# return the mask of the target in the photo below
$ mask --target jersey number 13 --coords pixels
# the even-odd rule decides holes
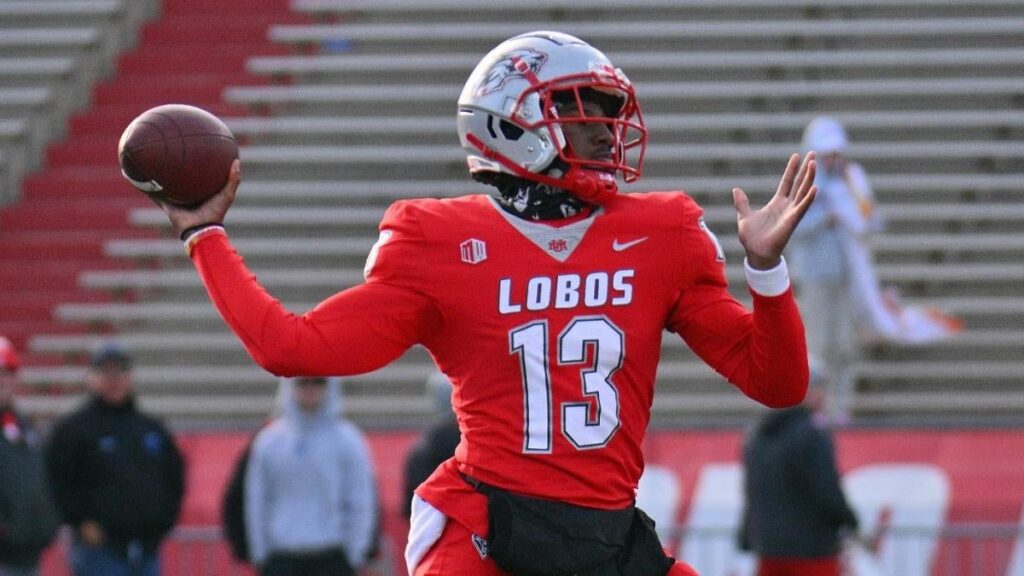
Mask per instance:
[[[557,353],[553,358],[548,351],[548,321],[533,322],[513,329],[509,334],[510,353],[519,356],[524,394],[524,453],[548,453],[552,452],[553,421],[552,412],[554,404],[549,366],[551,360],[562,366],[580,364],[582,395],[593,398],[594,403],[581,399],[560,402],[562,435],[579,450],[601,448],[608,443],[619,427],[619,395],[610,377],[622,366],[624,351],[624,337],[622,331],[605,317],[577,317],[570,322],[557,338]],[[593,347],[592,361],[586,364],[588,345]],[[591,408],[595,403],[597,407],[592,417]]]

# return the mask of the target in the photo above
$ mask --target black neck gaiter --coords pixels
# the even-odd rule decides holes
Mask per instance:
[[[498,201],[506,211],[518,217],[531,220],[555,220],[574,216],[589,207],[565,190],[540,183],[518,178],[507,180],[496,184],[500,195]]]

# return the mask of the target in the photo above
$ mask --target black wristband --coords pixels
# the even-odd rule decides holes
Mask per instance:
[[[209,222],[196,225],[188,228],[181,232],[180,236],[180,240],[185,241],[193,234],[207,228],[214,227],[223,227],[223,224],[219,222]]]

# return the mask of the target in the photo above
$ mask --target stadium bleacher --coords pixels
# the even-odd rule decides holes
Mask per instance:
[[[954,340],[927,347],[869,345],[857,366],[856,417],[890,422],[911,416],[941,421],[953,411],[980,419],[1020,414],[1024,387],[1024,239],[1024,152],[1023,5],[1017,0],[979,0],[968,5],[947,0],[643,0],[627,1],[523,0],[515,5],[471,0],[295,0],[252,12],[249,26],[224,18],[215,58],[203,33],[217,26],[188,18],[182,0],[166,3],[162,19],[140,30],[138,47],[117,59],[117,75],[94,90],[91,108],[40,131],[41,118],[65,117],[85,104],[70,88],[94,86],[111,58],[96,32],[112,19],[131,29],[120,1],[73,0],[96,18],[33,19],[0,13],[0,26],[18,19],[17,35],[0,34],[10,70],[0,73],[0,151],[12,183],[37,165],[44,142],[54,142],[65,124],[71,137],[48,150],[49,170],[26,180],[26,199],[69,186],[95,199],[64,210],[71,220],[46,224],[51,230],[86,234],[70,224],[76,216],[90,223],[100,247],[72,269],[24,274],[35,286],[69,283],[49,305],[52,317],[26,323],[25,340],[38,362],[25,369],[24,380],[43,389],[68,391],[54,398],[36,397],[30,407],[41,414],[61,411],[81,383],[83,355],[101,338],[114,334],[139,356],[138,384],[151,408],[169,416],[207,421],[262,418],[271,404],[276,379],[257,369],[217,316],[161,212],[119,181],[112,150],[121,127],[150,104],[187,100],[220,114],[239,137],[245,180],[226,224],[244,256],[263,282],[295,311],[303,311],[340,288],[357,283],[380,216],[389,203],[402,197],[459,195],[484,190],[469,180],[455,131],[455,100],[469,71],[485,51],[512,34],[546,27],[574,33],[602,48],[636,83],[651,134],[646,175],[632,190],[684,188],[701,202],[726,248],[734,293],[747,302],[729,189],[739,184],[758,202],[765,201],[806,123],[819,113],[837,116],[851,131],[852,151],[870,173],[888,229],[875,240],[879,277],[913,302],[933,304],[963,318],[968,329]],[[758,410],[668,334],[655,405],[655,423],[684,425],[741,419]],[[349,412],[361,423],[414,422],[429,415],[421,393],[430,358],[416,348],[391,367],[349,380]],[[57,206],[27,204],[2,222],[43,223]],[[85,81],[66,62],[85,52],[99,55]],[[50,69],[45,81],[26,72],[32,61]],[[191,10],[230,11],[210,0]],[[113,196],[120,211],[97,215]],[[76,175],[89,173],[87,183],[70,184]]]

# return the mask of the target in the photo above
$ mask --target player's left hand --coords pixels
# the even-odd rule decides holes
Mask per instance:
[[[739,240],[746,252],[747,262],[755,269],[771,269],[779,264],[783,250],[794,230],[813,200],[817,190],[813,184],[816,168],[814,152],[808,152],[801,163],[799,154],[793,154],[790,158],[776,193],[766,205],[757,211],[751,209],[747,195],[739,188],[733,188],[733,199],[737,214]]]

